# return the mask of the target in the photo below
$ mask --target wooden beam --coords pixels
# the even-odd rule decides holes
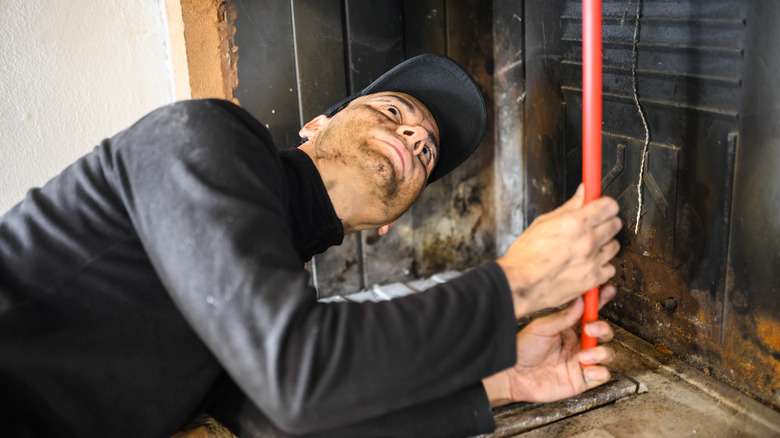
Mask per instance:
[[[235,30],[233,23],[236,13],[232,3],[224,0],[165,0],[170,37],[172,62],[177,99],[200,98],[220,98],[234,101],[233,92],[238,83],[236,67],[238,56],[238,49],[233,40]]]

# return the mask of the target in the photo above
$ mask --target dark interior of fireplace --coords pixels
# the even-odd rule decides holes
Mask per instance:
[[[780,4],[758,0],[604,0],[603,5],[603,143],[602,194],[617,199],[625,226],[619,236],[622,249],[616,260],[618,295],[601,313],[601,317],[689,367],[731,387],[775,411],[780,411],[780,103]],[[461,271],[501,255],[518,234],[540,215],[555,208],[571,196],[581,180],[582,72],[581,2],[563,0],[418,0],[390,1],[332,0],[276,2],[235,0],[235,44],[239,50],[237,100],[268,127],[278,145],[298,146],[298,128],[344,96],[359,90],[395,64],[421,53],[444,53],[461,63],[478,81],[488,104],[490,128],[479,150],[462,167],[429,187],[387,236],[371,231],[347,236],[344,244],[314,258],[310,265],[313,281],[322,297],[351,294],[378,285],[407,282],[449,271]],[[648,135],[646,163],[640,187],[640,162]]]

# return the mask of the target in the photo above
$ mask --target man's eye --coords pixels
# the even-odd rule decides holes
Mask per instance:
[[[390,113],[398,119],[400,114],[400,112],[397,107],[390,105],[392,106],[388,106],[387,109]]]
[[[427,146],[423,146],[422,152],[425,156],[427,161],[430,162],[432,156],[430,148]]]

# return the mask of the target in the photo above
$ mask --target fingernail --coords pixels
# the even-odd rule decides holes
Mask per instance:
[[[583,195],[584,191],[584,184],[582,183],[581,182],[576,191],[576,195]]]
[[[586,368],[584,371],[584,375],[588,380],[589,381],[596,381],[598,377],[598,375],[597,370],[595,370],[591,368]]]
[[[583,329],[586,335],[593,337],[597,336],[593,333],[593,328],[591,324],[589,323],[584,326]]]
[[[580,353],[580,360],[581,362],[589,364],[595,362],[595,358],[593,353],[590,351],[588,351],[587,350]]]

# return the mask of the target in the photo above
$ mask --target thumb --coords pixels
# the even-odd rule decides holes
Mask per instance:
[[[548,336],[556,334],[564,330],[574,326],[578,323],[584,311],[584,299],[580,296],[570,303],[565,309],[537,319],[532,322],[529,327],[533,326],[535,333]]]
[[[575,210],[583,206],[584,202],[584,184],[580,183],[574,195],[568,200],[560,207],[561,210],[570,211]]]

